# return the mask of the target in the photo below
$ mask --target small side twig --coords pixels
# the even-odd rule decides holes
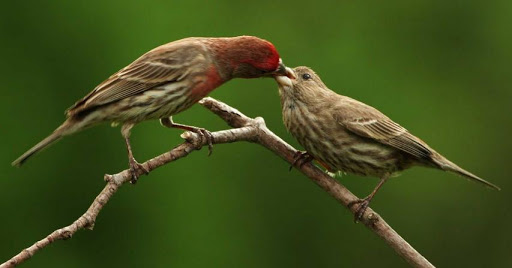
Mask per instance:
[[[219,131],[212,133],[215,144],[247,141],[260,144],[287,161],[292,164],[296,150],[268,129],[265,124],[263,118],[250,118],[233,108],[212,98],[205,98],[199,103],[219,116],[234,129]],[[13,267],[23,262],[31,257],[37,252],[55,241],[68,239],[79,230],[84,228],[93,229],[97,217],[103,207],[121,186],[131,180],[131,174],[128,169],[113,175],[104,175],[107,184],[93,202],[89,209],[73,223],[56,231],[22,251],[6,262],[0,265],[0,268]],[[419,253],[396,232],[372,209],[368,208],[362,218],[362,223],[380,237],[413,267],[435,267]],[[299,170],[347,208],[350,202],[357,200],[356,196],[338,182],[313,165],[309,163],[301,166]],[[186,132],[181,135],[186,141],[168,152],[146,161],[142,165],[149,171],[186,156],[193,151],[207,145],[207,141],[202,139],[198,134]],[[350,211],[355,214],[355,208]]]

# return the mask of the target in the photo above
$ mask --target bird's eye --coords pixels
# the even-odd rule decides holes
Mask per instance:
[[[308,73],[304,73],[302,76],[302,77],[304,80],[308,80],[311,79],[311,75]]]

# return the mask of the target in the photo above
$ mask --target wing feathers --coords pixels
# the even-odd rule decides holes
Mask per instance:
[[[345,121],[342,124],[346,126],[348,130],[361,136],[366,138],[370,138],[384,144],[389,145],[419,158],[428,158],[432,153],[428,146],[422,142],[422,141],[411,134],[404,128],[384,116],[382,119],[359,118]]]
[[[205,69],[211,65],[210,59],[206,56],[204,46],[198,43],[184,45],[180,43],[173,44],[171,43],[155,49],[147,53],[100,84],[90,93],[78,102],[68,110],[68,114],[74,114],[88,109],[94,107],[117,101],[140,93],[160,85],[174,82],[182,80],[194,71]]]

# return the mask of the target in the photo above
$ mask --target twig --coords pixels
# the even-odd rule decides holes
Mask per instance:
[[[266,127],[264,120],[260,117],[253,119],[246,116],[237,110],[212,98],[205,98],[199,103],[219,116],[234,129],[212,132],[215,144],[228,143],[240,141],[248,141],[260,144],[292,164],[296,150],[277,136]],[[14,267],[30,258],[38,251],[57,240],[63,240],[71,238],[78,230],[86,228],[92,230],[97,217],[103,207],[123,184],[129,182],[132,176],[128,169],[113,175],[104,175],[107,184],[85,213],[70,225],[57,230],[18,254],[6,262],[0,265],[0,268]],[[413,267],[434,267],[395,231],[372,209],[368,208],[362,218],[361,222],[380,237]],[[313,165],[309,163],[300,167],[299,170],[346,207],[351,202],[357,200],[356,196],[338,182]],[[143,165],[149,171],[186,156],[193,151],[202,147],[208,143],[198,135],[190,132],[186,132],[181,135],[186,141],[172,150],[147,161]],[[355,213],[356,206],[351,211]]]

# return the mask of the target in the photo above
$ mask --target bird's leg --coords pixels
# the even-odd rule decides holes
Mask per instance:
[[[130,182],[134,185],[137,181],[139,176],[139,172],[141,174],[149,174],[149,172],[146,168],[136,161],[134,157],[133,158],[133,154],[130,143],[130,140],[131,128],[135,125],[131,123],[127,123],[122,126],[121,130],[122,136],[123,136],[125,140],[128,153],[128,155],[130,170],[132,177]]]
[[[170,128],[176,128],[184,130],[193,132],[197,134],[202,138],[200,139],[206,139],[206,141],[208,145],[208,149],[209,151],[208,156],[210,156],[212,152],[213,146],[214,138],[210,131],[207,130],[203,128],[201,128],[175,123],[173,122],[172,117],[164,118],[161,118],[160,121],[163,126]]]
[[[289,170],[290,172],[295,165],[296,165],[300,168],[305,164],[315,159],[306,151],[296,151],[293,158],[293,161],[289,168]]]
[[[362,217],[369,205],[371,201],[377,192],[387,180],[389,178],[389,174],[384,174],[386,175],[382,176],[379,182],[372,192],[366,197],[365,198],[350,202],[348,205],[349,208],[356,204],[360,204],[356,212],[355,213],[354,221],[356,222],[360,221]]]

